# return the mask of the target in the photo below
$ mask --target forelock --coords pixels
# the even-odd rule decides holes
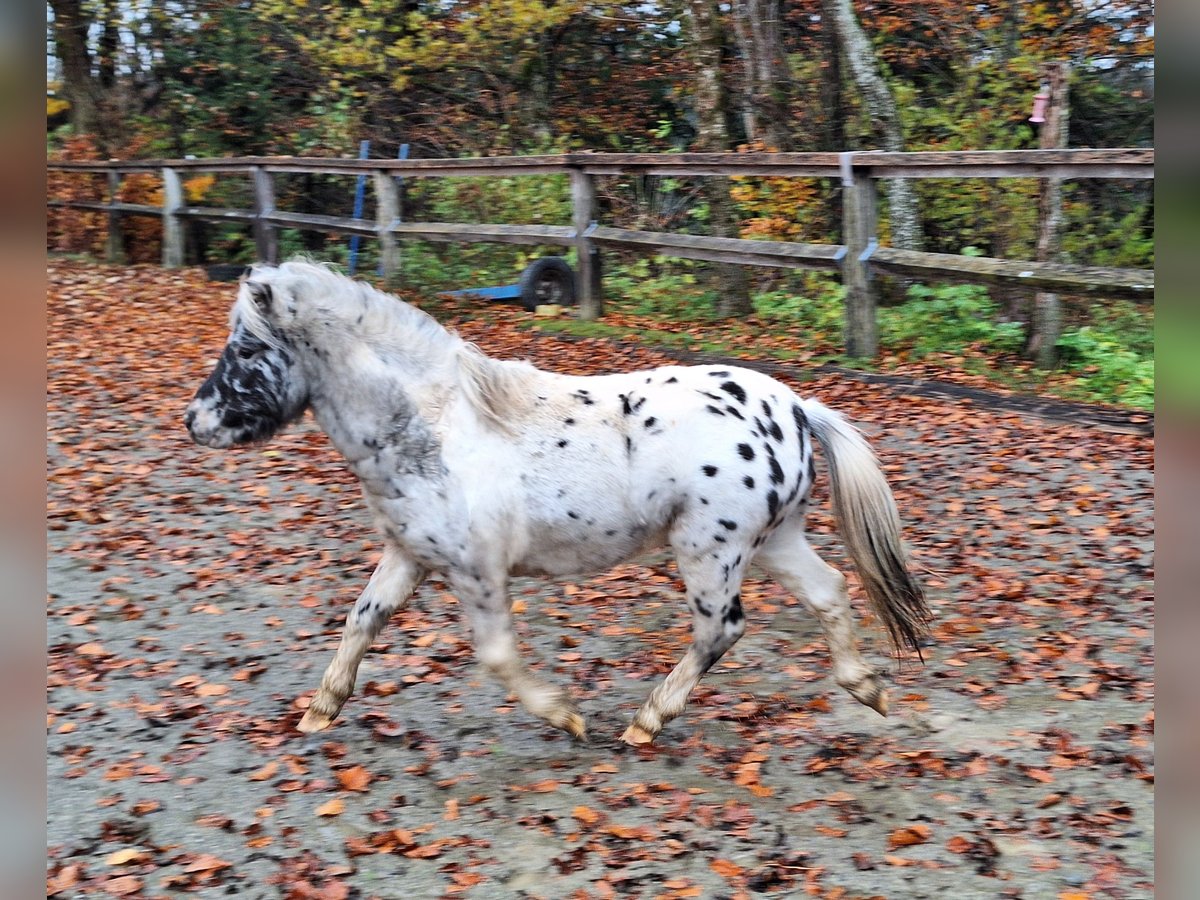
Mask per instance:
[[[262,283],[256,280],[253,272],[249,279],[241,284],[238,296],[231,310],[229,324],[231,332],[240,324],[252,335],[272,347],[279,347],[282,343],[278,334],[254,298],[251,282]],[[265,286],[270,290],[269,281]]]

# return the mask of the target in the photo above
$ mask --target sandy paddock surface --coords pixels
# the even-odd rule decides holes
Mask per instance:
[[[516,708],[474,663],[456,601],[435,578],[387,628],[364,663],[357,690],[332,730],[307,737],[294,728],[331,654],[345,614],[380,552],[355,485],[311,421],[265,447],[217,453],[190,445],[181,412],[223,344],[231,286],[204,282],[201,272],[51,261],[49,306],[48,891],[57,897],[625,897],[1144,898],[1153,895],[1153,439],[991,410],[822,375],[798,386],[857,420],[881,454],[937,619],[927,665],[892,668],[893,714],[884,720],[837,689],[816,621],[774,583],[747,583],[748,634],[702,682],[691,707],[648,749],[626,748],[615,737],[689,640],[680,580],[665,556],[572,582],[514,581],[521,641],[545,674],[569,686],[589,720],[590,743],[577,743]],[[592,341],[564,344],[513,329],[522,312],[489,308],[457,324],[486,351],[576,373],[628,369],[670,361],[654,353]],[[812,522],[814,543],[832,564],[849,569],[823,500]],[[886,664],[878,628],[866,628],[869,657]]]

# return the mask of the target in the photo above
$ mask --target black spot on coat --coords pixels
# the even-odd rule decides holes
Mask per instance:
[[[721,385],[722,389],[733,396],[739,403],[745,403],[746,399],[746,391],[738,384],[732,381],[728,381]]]

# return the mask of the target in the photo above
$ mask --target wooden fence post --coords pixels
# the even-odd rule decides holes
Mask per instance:
[[[588,230],[595,220],[595,188],[592,176],[578,169],[572,169],[570,173],[573,210],[573,226],[576,234],[574,244],[577,255],[576,291],[579,318],[586,321],[597,320],[603,313],[603,307],[599,252],[596,244],[587,237]]]
[[[122,265],[126,263],[121,225],[121,213],[114,209],[110,208],[107,215],[106,262]],[[109,170],[107,174],[110,207],[118,202],[120,189],[121,175],[118,170]]]
[[[1057,363],[1057,343],[1063,328],[1062,303],[1057,293],[1039,292],[1035,295],[1031,319],[1030,339],[1027,351],[1034,359],[1039,368],[1050,369]],[[1046,64],[1044,74],[1049,87],[1049,101],[1039,139],[1040,149],[1064,149],[1068,142],[1069,104],[1068,63],[1060,61]],[[1061,178],[1042,178],[1039,199],[1038,233],[1036,245],[1036,260],[1040,262],[1059,262],[1061,245],[1059,232],[1063,216]]]
[[[390,229],[398,221],[400,208],[399,190],[392,174],[384,169],[374,172],[374,186],[376,198],[376,211],[377,235],[380,247],[380,264],[385,285],[393,285],[399,280],[401,258],[395,233]]]
[[[162,212],[163,232],[163,266],[167,268],[180,267],[184,265],[185,234],[183,217],[178,214],[178,210],[183,207],[184,194],[181,180],[177,171],[170,168],[164,168],[162,172],[163,190],[163,208]]]
[[[263,218],[275,211],[275,196],[273,178],[271,174],[260,166],[255,166],[250,169],[255,201],[255,216],[253,229],[257,256],[259,261],[274,265],[278,263],[278,237],[277,228]]]
[[[840,155],[843,195],[843,240],[846,250],[842,263],[843,282],[846,290],[844,338],[847,357],[872,359],[878,352],[878,326],[876,318],[876,299],[873,292],[867,258],[876,245],[877,231],[877,188],[874,178],[853,171],[853,153],[847,152]]]

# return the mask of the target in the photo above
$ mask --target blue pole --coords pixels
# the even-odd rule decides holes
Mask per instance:
[[[356,189],[353,210],[353,218],[358,219],[362,218],[366,177],[365,173],[357,177]],[[355,234],[350,238],[349,274],[353,275],[356,271],[360,241],[360,235]],[[367,160],[370,144],[369,140],[362,140],[360,144],[359,159]]]

